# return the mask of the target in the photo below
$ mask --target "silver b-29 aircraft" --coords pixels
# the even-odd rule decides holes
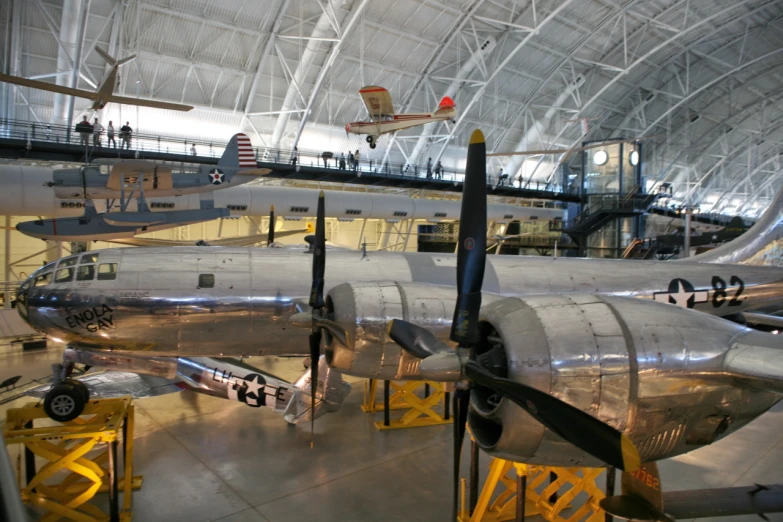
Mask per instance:
[[[783,268],[733,264],[766,256],[783,234],[783,190],[764,217],[729,251],[720,248],[691,262],[674,262],[486,256],[485,143],[479,131],[470,139],[458,255],[428,254],[330,252],[326,262],[322,239],[316,243],[313,256],[291,250],[222,248],[112,249],[66,257],[37,271],[20,287],[17,309],[34,328],[77,349],[119,359],[125,354],[173,357],[319,353],[322,331],[327,363],[338,371],[363,378],[455,380],[455,442],[460,445],[466,421],[484,451],[516,461],[558,466],[614,466],[629,472],[646,463],[691,451],[732,433],[769,409],[783,397],[783,338],[737,324],[749,315],[759,324],[774,324],[783,301]],[[81,411],[80,395],[67,383],[58,384],[46,397],[48,404],[61,399]],[[323,238],[322,210],[315,236]],[[312,264],[313,280],[306,280]]]

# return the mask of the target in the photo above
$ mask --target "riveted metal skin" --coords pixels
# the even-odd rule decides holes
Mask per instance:
[[[481,318],[484,330],[499,336],[507,356],[508,378],[531,385],[589,413],[621,431],[633,441],[644,462],[678,455],[712,442],[740,428],[781,400],[780,394],[741,384],[738,376],[727,370],[723,362],[728,353],[745,343],[757,346],[775,338],[705,314],[685,313],[673,306],[627,298],[576,293],[504,299],[483,307]],[[544,428],[519,407],[480,388],[473,395],[470,428],[480,446],[491,455],[510,460],[558,466],[602,466],[599,462]]]

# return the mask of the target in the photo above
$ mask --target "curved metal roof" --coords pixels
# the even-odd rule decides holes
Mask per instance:
[[[88,9],[79,88],[89,88],[100,81],[105,65],[94,50],[96,45],[122,56],[136,54],[138,59],[123,68],[119,94],[186,103],[197,107],[189,114],[175,114],[126,106],[106,107],[102,119],[131,120],[137,129],[220,139],[240,129],[248,133],[256,146],[289,148],[300,139],[305,148],[338,151],[360,148],[364,158],[399,161],[442,157],[444,164],[459,166],[470,131],[480,125],[492,151],[558,149],[586,141],[614,137],[645,138],[645,176],[652,182],[671,182],[677,204],[700,205],[702,209],[758,215],[769,203],[781,182],[780,154],[783,141],[783,30],[783,2],[768,0],[629,0],[615,2],[592,0],[394,0],[264,0],[10,0],[0,7],[0,27],[9,52],[4,53],[3,71],[52,81],[69,76],[78,38],[76,27],[82,9]],[[371,151],[360,137],[346,137],[343,124],[366,116],[357,89],[370,84],[388,87],[398,111],[430,111],[444,94],[453,96],[459,113],[455,124],[441,123],[382,138],[377,149]],[[4,104],[4,116],[46,121],[63,117],[62,103],[52,93],[3,87],[15,97],[10,109]],[[494,157],[491,168],[505,167],[536,181],[552,177],[562,156],[551,154],[518,161]],[[89,103],[76,101],[77,116]]]

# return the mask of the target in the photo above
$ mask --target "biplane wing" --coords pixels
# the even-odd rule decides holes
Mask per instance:
[[[366,106],[368,113],[373,121],[378,121],[382,116],[393,115],[394,111],[390,94],[385,88],[378,86],[367,86],[360,89],[359,92]]]

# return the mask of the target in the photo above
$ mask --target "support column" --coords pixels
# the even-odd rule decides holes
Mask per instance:
[[[73,62],[72,58],[76,53],[79,23],[79,16],[81,12],[84,0],[64,0],[60,25],[59,37],[64,47],[58,49],[57,62],[57,72],[56,83],[62,86],[71,86],[71,76],[67,73],[73,70]],[[68,95],[55,93],[51,124],[65,125],[68,121]]]
[[[9,282],[11,278],[10,257],[10,252],[11,232],[10,228],[11,218],[6,215],[5,220],[4,249],[4,274],[3,281],[7,282],[8,284],[4,290],[5,293],[4,298],[4,309],[11,309],[10,291],[11,287]]]
[[[13,0],[11,16],[11,42],[9,60],[9,74],[19,76],[21,73],[21,30],[22,0]],[[19,87],[9,84],[7,88],[6,111],[7,118],[12,119],[16,117],[15,109],[16,91]]]
[[[74,89],[78,87],[78,81],[81,64],[84,39],[91,0],[84,0],[81,6],[81,10],[79,16],[77,37],[72,71],[70,81],[70,87]],[[67,129],[66,133],[68,137],[68,141],[70,141],[70,134],[73,123],[73,115],[75,98],[69,95],[67,106]]]
[[[682,257],[686,258],[690,256],[691,242],[691,222],[692,212],[689,208],[684,211],[685,217],[684,242],[683,252]]]
[[[384,249],[388,246],[392,228],[392,223],[388,222],[389,221],[384,221],[381,233],[381,236],[378,249],[380,250]]]

